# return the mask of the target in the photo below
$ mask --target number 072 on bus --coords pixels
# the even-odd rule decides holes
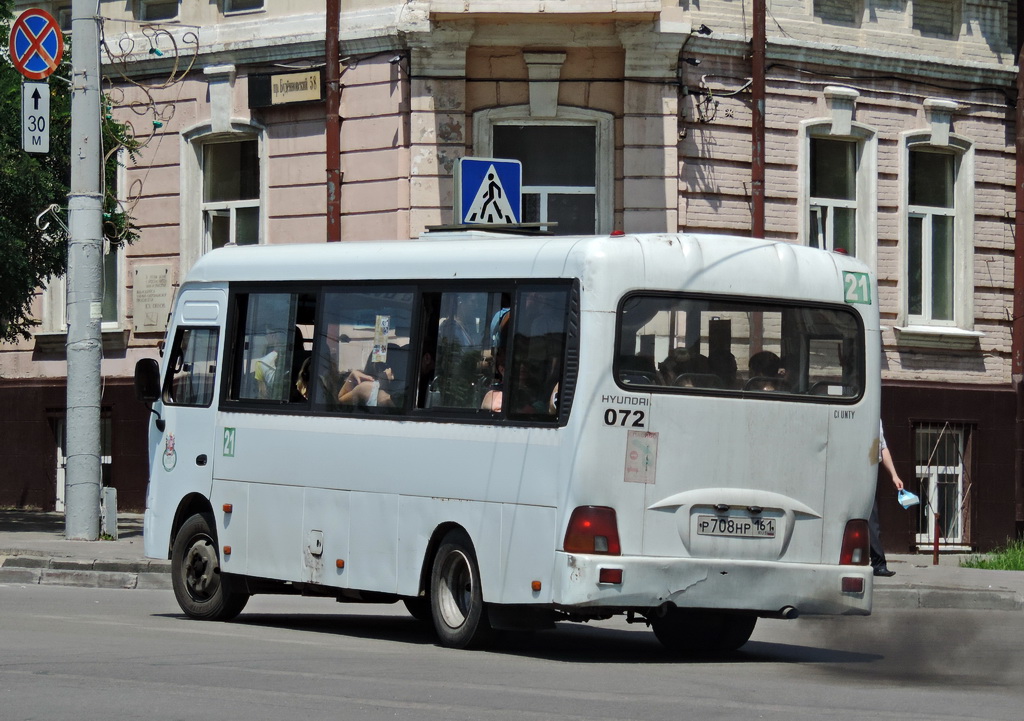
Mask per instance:
[[[675,234],[589,237],[519,237],[476,232],[432,233],[411,241],[236,247],[214,250],[198,262],[178,290],[161,359],[141,359],[136,368],[136,392],[152,408],[144,550],[149,557],[171,559],[173,590],[183,611],[194,619],[225,620],[238,616],[253,593],[288,593],[333,597],[342,602],[403,602],[415,617],[433,626],[442,645],[460,648],[485,644],[501,631],[620,616],[649,625],[663,645],[681,654],[730,652],[748,641],[758,618],[871,613],[867,525],[878,463],[879,325],[874,282],[865,265],[848,256],[782,243],[731,237]]]

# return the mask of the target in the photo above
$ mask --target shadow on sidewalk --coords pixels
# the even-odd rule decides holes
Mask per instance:
[[[44,537],[51,537],[56,540],[63,540],[65,535],[65,513],[57,512],[13,510],[0,510],[0,533],[37,533]],[[139,514],[118,514],[118,539],[142,538],[143,533],[143,516]]]

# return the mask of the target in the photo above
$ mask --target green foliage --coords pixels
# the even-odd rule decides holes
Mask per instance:
[[[992,570],[1007,570],[1024,571],[1024,539],[1019,539],[1015,541],[1010,541],[1005,548],[990,554],[971,556],[961,562],[962,567]]]
[[[9,61],[7,46],[13,17],[13,0],[0,0],[0,264],[0,342],[29,338],[29,330],[38,323],[31,316],[31,303],[38,290],[52,277],[62,276],[67,269],[67,236],[54,217],[48,215],[49,227],[45,233],[36,224],[37,217],[53,204],[60,208],[57,214],[63,224],[67,223],[67,197],[70,179],[70,42],[65,38],[65,61],[49,80],[50,100],[50,152],[44,155],[27,153],[21,149],[21,76]],[[110,154],[105,167],[104,234],[113,247],[136,240],[137,231],[130,217],[118,204],[114,195],[116,188],[117,155],[111,149],[123,144],[131,152],[137,147],[126,126],[115,122],[104,112],[104,149]]]

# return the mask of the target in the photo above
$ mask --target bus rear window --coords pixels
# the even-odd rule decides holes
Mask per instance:
[[[617,382],[624,387],[638,386],[660,391],[763,395],[767,397],[819,397],[832,400],[853,400],[860,396],[864,387],[864,332],[858,316],[848,308],[708,297],[653,295],[632,295],[622,303],[619,314],[618,351],[614,368]]]

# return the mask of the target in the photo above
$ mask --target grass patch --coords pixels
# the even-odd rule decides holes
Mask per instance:
[[[983,555],[972,555],[961,562],[962,567],[992,570],[1005,570],[1024,571],[1024,539],[1009,542],[1005,548]]]

